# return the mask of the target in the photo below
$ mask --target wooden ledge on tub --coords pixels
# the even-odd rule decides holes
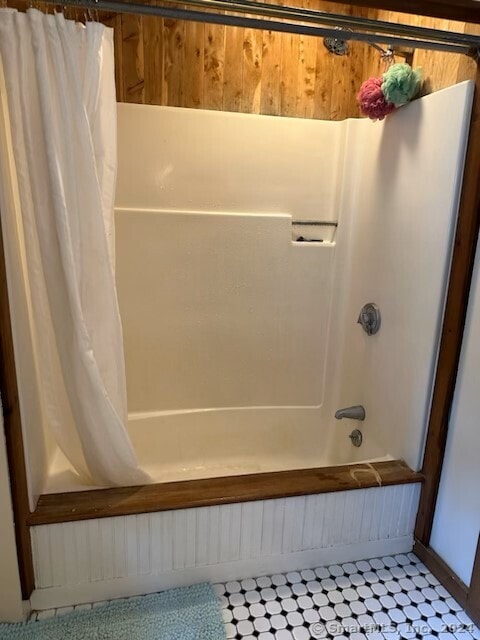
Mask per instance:
[[[423,482],[424,478],[421,473],[413,471],[403,460],[388,461],[242,475],[144,485],[42,495],[34,512],[28,517],[27,524],[31,526],[81,520],[223,504],[259,500],[360,489],[373,487]]]

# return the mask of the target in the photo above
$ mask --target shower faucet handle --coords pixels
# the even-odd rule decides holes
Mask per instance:
[[[346,418],[355,420],[364,421],[366,416],[365,408],[361,405],[357,405],[348,407],[337,410],[335,414],[335,418],[339,420]]]
[[[362,308],[358,318],[357,323],[361,325],[364,330],[369,336],[373,336],[380,330],[381,322],[381,315],[379,307],[374,303],[367,303]]]

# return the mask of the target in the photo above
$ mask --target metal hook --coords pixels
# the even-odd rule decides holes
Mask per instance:
[[[395,56],[393,48],[389,45],[386,49],[375,43],[369,43],[371,47],[380,53],[381,60],[383,61],[387,68],[392,65],[395,61]]]
[[[387,69],[392,65],[395,63],[395,54],[393,49],[390,45],[387,49],[381,56],[382,61],[385,63]]]

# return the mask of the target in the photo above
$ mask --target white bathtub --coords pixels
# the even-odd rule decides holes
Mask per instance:
[[[245,408],[241,409],[210,410],[130,415],[129,430],[141,466],[151,477],[153,482],[166,482],[348,464],[352,463],[393,459],[366,434],[361,448],[354,448],[348,437],[353,423],[332,421],[326,429],[319,423],[319,408],[308,409],[294,408]],[[62,453],[58,450],[53,460],[45,493],[77,491],[88,488],[74,472]]]

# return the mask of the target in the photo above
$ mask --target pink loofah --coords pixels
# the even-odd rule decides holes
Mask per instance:
[[[386,101],[382,89],[383,77],[372,77],[362,83],[357,97],[362,113],[373,120],[383,120],[389,114],[396,110],[395,104]]]

